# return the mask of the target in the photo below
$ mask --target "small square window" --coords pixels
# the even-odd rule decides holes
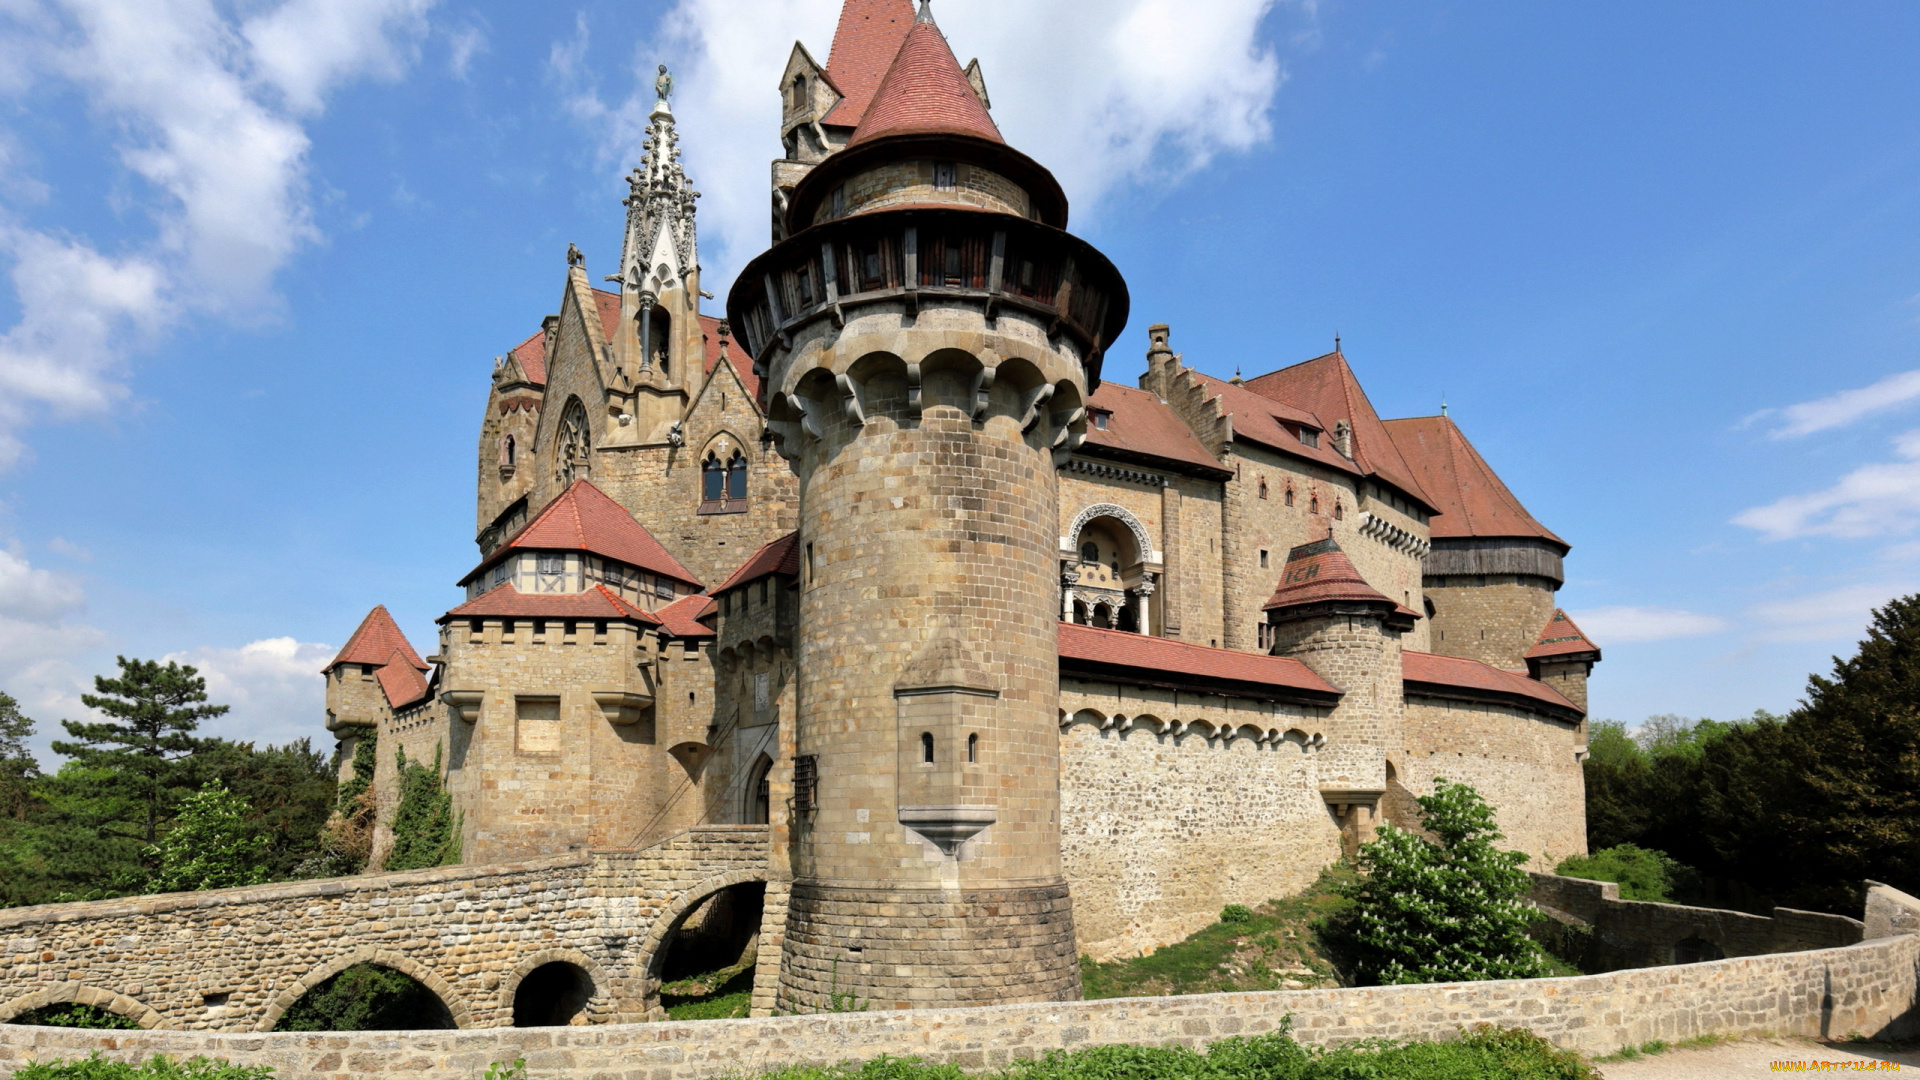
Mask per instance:
[[[656,579],[654,586],[654,592],[656,597],[664,599],[671,599],[675,593],[673,584],[665,579]]]
[[[544,576],[561,574],[565,572],[566,564],[565,556],[558,554],[541,554],[538,559],[538,573]]]
[[[1269,552],[1266,548],[1259,551],[1259,564],[1261,568],[1267,568],[1269,565]]]
[[[942,162],[933,164],[933,183],[936,190],[954,190],[957,186],[957,167],[954,163]]]
[[[1110,414],[1104,411],[1095,410],[1093,413],[1094,426],[1099,430],[1107,430],[1109,427]]]

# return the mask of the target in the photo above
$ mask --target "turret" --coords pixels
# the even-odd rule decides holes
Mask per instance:
[[[789,1011],[825,1010],[835,989],[887,1009],[1058,1000],[1079,996],[1072,909],[1061,869],[1058,807],[1057,464],[1085,436],[1085,401],[1098,380],[1101,357],[1125,322],[1128,300],[1122,277],[1097,250],[1064,232],[1067,202],[1047,170],[1007,145],[924,7],[847,144],[798,182],[786,214],[789,237],[746,267],[729,297],[729,315],[763,378],[775,448],[792,463],[800,484],[798,671],[792,894],[780,1002]]]

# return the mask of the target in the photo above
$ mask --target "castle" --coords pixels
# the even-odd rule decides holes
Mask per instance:
[[[557,313],[495,363],[477,450],[477,559],[425,660],[377,607],[326,670],[326,721],[348,759],[372,738],[382,823],[398,800],[394,750],[445,765],[467,864],[651,845],[703,825],[766,825],[772,876],[786,884],[778,1007],[818,1011],[836,990],[914,1007],[1075,999],[1079,956],[1132,956],[1186,936],[1230,905],[1296,893],[1383,820],[1409,824],[1437,777],[1471,783],[1493,803],[1509,842],[1542,869],[1584,848],[1585,682],[1601,651],[1554,604],[1569,546],[1530,515],[1447,416],[1381,420],[1339,350],[1250,379],[1218,380],[1184,364],[1165,325],[1151,325],[1138,389],[1100,378],[1131,312],[1121,272],[1068,229],[1068,201],[1052,175],[998,132],[978,62],[962,68],[923,1],[847,0],[825,66],[798,44],[781,78],[783,158],[773,163],[773,244],[738,275],[721,319],[703,310],[693,187],[682,166],[664,68],[642,166],[632,172],[620,265],[597,286],[572,249]]]

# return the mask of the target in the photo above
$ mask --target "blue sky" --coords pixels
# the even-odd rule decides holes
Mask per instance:
[[[1276,3],[1271,0],[936,0],[935,9],[961,57],[981,56],[1002,128],[1068,184],[1077,230],[1112,256],[1132,285],[1134,320],[1105,373],[1131,383],[1143,365],[1146,324],[1166,320],[1189,362],[1218,375],[1262,372],[1324,352],[1336,334],[1383,415],[1451,412],[1536,515],[1575,544],[1562,601],[1607,649],[1593,685],[1594,715],[1634,721],[1656,711],[1721,717],[1793,706],[1809,673],[1850,650],[1873,605],[1920,586],[1920,64],[1920,8],[1909,4]],[[836,0],[700,0],[536,5],[417,0],[8,0],[0,5],[0,328],[0,684],[49,730],[117,652],[199,662],[235,713],[213,729],[247,738],[321,737],[318,669],[373,603],[387,603],[423,651],[473,554],[473,452],[491,359],[534,330],[559,297],[567,242],[579,243],[596,275],[617,258],[623,172],[635,164],[654,63],[674,65],[686,162],[701,190],[702,258],[717,294],[765,239],[766,162],[777,152],[774,83],[794,38],[826,57]]]

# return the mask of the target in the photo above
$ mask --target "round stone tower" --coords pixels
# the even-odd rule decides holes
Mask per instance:
[[[826,1010],[849,1000],[894,1009],[1078,998],[1076,946],[1058,839],[1057,462],[1081,441],[1102,355],[1126,323],[1125,282],[1102,254],[1065,232],[1067,201],[1049,172],[1005,143],[924,6],[847,147],[824,160],[796,186],[787,208],[786,239],[746,267],[728,298],[729,316],[755,358],[775,445],[799,474],[801,587],[791,897],[780,998],[789,1011]]]

